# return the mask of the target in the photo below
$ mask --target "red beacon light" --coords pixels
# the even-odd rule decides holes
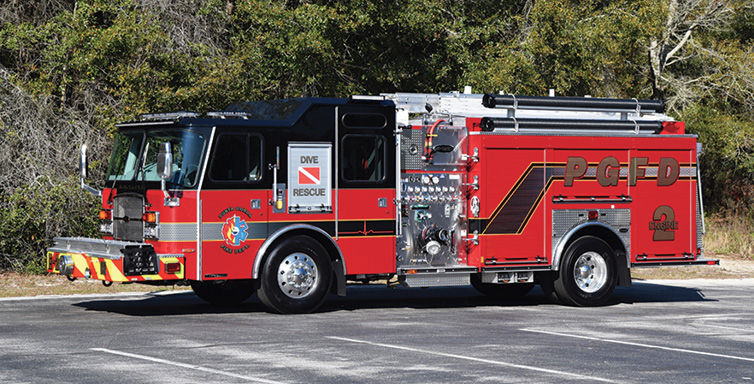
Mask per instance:
[[[665,121],[661,123],[663,128],[660,134],[685,134],[685,122],[679,121]]]

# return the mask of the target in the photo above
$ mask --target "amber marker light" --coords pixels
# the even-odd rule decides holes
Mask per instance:
[[[144,212],[142,216],[142,220],[145,222],[151,223],[155,223],[156,221],[156,213],[154,212]]]

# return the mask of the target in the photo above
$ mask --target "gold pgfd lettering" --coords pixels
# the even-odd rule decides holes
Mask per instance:
[[[614,156],[607,156],[600,161],[596,168],[596,178],[599,184],[604,187],[613,186],[617,186],[620,178],[620,163]],[[680,166],[677,159],[668,157],[666,158],[661,158],[658,166],[657,181],[657,186],[668,186],[674,184],[678,178],[680,173]],[[585,177],[589,168],[587,161],[582,157],[574,156],[568,158],[565,171],[564,184],[567,188],[573,186],[573,181]],[[630,186],[635,186],[638,179],[646,177],[646,166],[648,163],[648,158],[644,157],[635,157],[631,159],[628,178]]]

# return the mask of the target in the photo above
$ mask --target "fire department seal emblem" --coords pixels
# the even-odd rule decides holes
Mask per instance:
[[[232,246],[238,246],[242,243],[245,242],[248,236],[248,226],[245,220],[242,219],[238,216],[234,215],[227,219],[223,225],[222,232],[223,237],[227,245]]]

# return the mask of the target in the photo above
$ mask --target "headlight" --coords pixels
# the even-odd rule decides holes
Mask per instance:
[[[112,221],[104,221],[100,223],[100,232],[107,235],[112,235],[113,233],[113,226]]]
[[[152,212],[148,211],[143,213],[142,217],[142,221],[144,224],[143,237],[146,239],[158,240],[159,236],[159,212]]]
[[[151,225],[145,224],[143,234],[145,239],[150,239],[157,240],[159,237],[159,226],[155,225]]]

